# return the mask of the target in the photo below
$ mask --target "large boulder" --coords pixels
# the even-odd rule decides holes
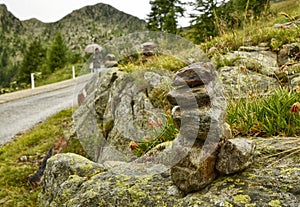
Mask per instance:
[[[92,162],[80,156],[73,154],[59,154],[52,157],[48,160],[47,167],[45,171],[44,186],[43,190],[39,195],[39,206],[51,206],[55,207],[68,206],[141,206],[151,207],[156,206],[200,207],[205,206],[210,207],[233,206],[241,207],[246,206],[255,206],[259,207],[272,206],[299,207],[300,199],[300,189],[299,185],[300,181],[300,159],[296,151],[299,146],[299,138],[277,137],[270,138],[253,138],[253,141],[257,147],[255,150],[255,162],[242,172],[239,172],[229,176],[220,176],[211,182],[209,186],[199,191],[193,192],[186,194],[179,190],[173,183],[171,177],[170,170],[162,165],[147,163],[149,164],[134,163],[122,164],[112,167],[112,168]]]
[[[164,112],[161,108],[154,107],[153,102],[154,98],[150,96],[153,89],[158,89],[167,85],[171,82],[170,73],[163,71],[142,71],[130,74],[119,70],[118,68],[103,69],[100,73],[95,75],[78,96],[80,100],[80,106],[74,113],[75,127],[80,141],[87,152],[97,162],[102,163],[108,160],[121,161],[128,161],[133,159],[134,155],[128,146],[131,141],[139,141],[148,134],[154,133],[154,129],[149,128],[149,122],[160,120],[163,124],[165,120]]]
[[[227,97],[237,97],[235,98],[247,97],[249,94],[254,95],[264,95],[275,89],[279,87],[278,74],[280,71],[277,60],[277,54],[271,51],[268,51],[267,47],[252,46],[250,47],[241,47],[238,51],[230,52],[224,55],[216,54],[212,59],[213,64],[218,67],[217,71],[219,78],[222,82]]]

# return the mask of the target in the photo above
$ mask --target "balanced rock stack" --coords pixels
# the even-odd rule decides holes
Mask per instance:
[[[116,67],[118,66],[118,62],[117,62],[114,54],[107,54],[105,58],[105,67],[108,68]]]
[[[228,144],[231,134],[229,126],[225,123],[226,111],[226,101],[221,84],[216,77],[213,65],[207,61],[203,63],[195,63],[184,68],[178,71],[175,75],[172,85],[178,88],[169,93],[167,97],[169,101],[174,107],[172,111],[172,115],[175,123],[179,130],[179,134],[173,143],[173,149],[177,150],[178,161],[171,169],[172,180],[178,188],[187,193],[203,189],[215,179],[219,172],[227,174],[242,170],[249,166],[251,158],[253,154],[253,144],[247,140],[237,141],[237,144]],[[227,159],[222,159],[222,155],[229,154],[228,150],[232,150],[241,153],[235,153],[236,156],[243,156],[243,163],[232,163],[232,161]],[[220,146],[223,150],[219,157]],[[226,148],[221,146],[226,143]],[[243,153],[246,148],[247,153]],[[217,165],[220,169],[215,169]]]

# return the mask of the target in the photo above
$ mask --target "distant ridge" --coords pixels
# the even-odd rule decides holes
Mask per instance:
[[[146,22],[136,17],[118,10],[110,5],[99,3],[91,6],[86,6],[80,9],[75,10],[58,21],[51,23],[46,23],[34,18],[27,20],[21,21],[8,11],[6,6],[4,4],[0,4],[0,35],[1,39],[0,46],[0,58],[1,56],[1,51],[6,50],[14,57],[13,61],[19,61],[22,59],[22,55],[28,44],[34,39],[39,38],[47,45],[52,39],[53,35],[58,31],[62,33],[69,48],[75,51],[81,52],[86,45],[95,42],[99,44],[103,44],[116,37],[139,31],[143,31],[146,30]]]

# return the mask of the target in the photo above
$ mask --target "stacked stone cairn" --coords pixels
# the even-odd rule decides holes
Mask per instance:
[[[106,68],[110,68],[119,66],[118,65],[118,62],[117,62],[114,54],[107,54],[105,58],[105,63],[104,63]]]
[[[175,185],[181,190],[186,193],[198,191],[204,188],[209,184],[220,174],[229,174],[238,172],[245,169],[252,163],[254,152],[254,145],[252,142],[242,138],[231,139],[231,133],[229,125],[225,123],[226,111],[226,100],[222,90],[222,86],[216,77],[213,65],[209,62],[203,62],[199,63],[194,63],[180,70],[176,73],[172,84],[176,89],[170,92],[167,97],[169,102],[174,106],[172,110],[172,116],[176,126],[179,130],[179,134],[173,142],[173,149],[178,160],[171,168],[172,179]]]

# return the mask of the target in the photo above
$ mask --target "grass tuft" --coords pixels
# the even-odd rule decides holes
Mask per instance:
[[[252,97],[236,100],[231,100],[228,107],[227,116],[227,122],[231,125],[233,132],[235,136],[263,136],[267,137],[272,136],[294,136],[299,135],[300,125],[300,117],[299,113],[291,113],[290,110],[293,104],[300,100],[300,93],[297,93],[284,88],[278,88],[275,92],[268,96],[262,97]]]

